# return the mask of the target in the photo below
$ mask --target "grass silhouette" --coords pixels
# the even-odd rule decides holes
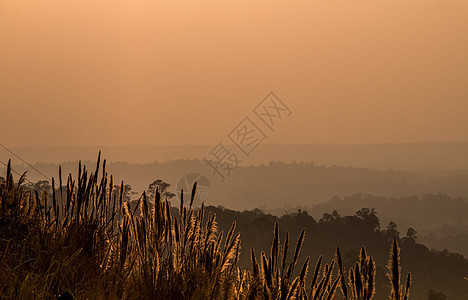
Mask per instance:
[[[306,230],[301,231],[293,252],[289,253],[289,236],[287,232],[281,244],[277,222],[273,230],[273,240],[268,256],[263,250],[257,258],[255,248],[250,249],[252,269],[244,270],[237,266],[241,249],[240,235],[234,222],[226,235],[217,229],[216,214],[205,215],[204,204],[199,208],[192,208],[197,186],[193,186],[189,207],[185,205],[182,197],[177,215],[173,213],[170,202],[156,190],[154,199],[149,200],[144,192],[135,206],[123,201],[124,185],[122,181],[119,192],[114,189],[113,177],[107,174],[105,159],[101,165],[99,155],[94,173],[79,164],[78,176],[75,180],[70,173],[64,186],[60,170],[58,190],[52,178],[52,190],[28,192],[23,189],[25,174],[14,182],[10,162],[8,163],[5,180],[0,183],[0,283],[0,297],[16,299],[95,299],[99,298],[116,299],[322,299],[372,299],[375,292],[375,263],[363,246],[358,262],[346,273],[338,247],[334,259],[326,265],[319,256],[309,280],[309,256],[300,268],[297,266]],[[395,239],[390,254],[388,277],[391,283],[390,299],[408,299],[411,279],[409,274],[404,290],[400,283],[399,248]]]

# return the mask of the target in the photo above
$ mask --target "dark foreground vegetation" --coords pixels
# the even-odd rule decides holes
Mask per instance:
[[[384,232],[378,230],[378,220],[371,210],[363,210],[359,216],[342,218],[335,213],[324,217],[318,223],[304,212],[286,216],[279,219],[256,211],[240,213],[219,208],[192,207],[197,184],[193,187],[191,199],[181,199],[179,208],[172,208],[170,202],[156,190],[154,199],[148,199],[145,192],[135,204],[123,200],[124,183],[119,191],[115,190],[112,176],[107,176],[105,160],[101,166],[99,158],[95,171],[90,173],[80,166],[78,177],[74,180],[70,174],[64,184],[59,173],[58,189],[53,179],[51,193],[39,191],[29,192],[23,190],[24,175],[15,181],[9,164],[5,178],[0,184],[0,298],[18,299],[52,299],[60,297],[83,299],[339,299],[369,299],[380,297],[395,299],[408,299],[412,279],[410,273],[401,270],[399,242],[408,250],[411,243],[419,250],[420,245],[410,241],[411,235],[404,241],[390,228]],[[374,248],[374,234],[381,234],[379,245],[386,243],[387,270],[380,267],[360,244],[357,252],[345,251],[343,257],[336,245],[354,238],[356,247],[365,236]],[[427,253],[416,260],[415,264],[431,265],[432,255]],[[431,266],[436,270],[443,267],[450,257],[440,259],[440,264]],[[305,236],[306,230],[310,236],[320,237],[312,245]],[[466,260],[457,256],[460,269],[466,268]],[[240,229],[246,242],[241,249]],[[334,254],[315,255],[316,250]],[[227,230],[218,230],[217,213],[220,218],[219,226]],[[241,261],[246,254],[251,262]],[[431,290],[432,295],[443,295]],[[381,251],[376,245],[379,257]],[[332,244],[329,249],[322,248]]]
[[[206,207],[207,211],[217,214],[219,230],[226,230],[235,219],[238,228],[242,235],[242,246],[248,248],[252,246],[256,249],[268,249],[272,239],[271,229],[278,221],[281,237],[286,232],[290,232],[290,240],[296,240],[302,229],[306,229],[307,236],[302,246],[300,264],[306,256],[315,257],[322,255],[325,260],[332,260],[335,256],[335,248],[339,245],[342,256],[343,263],[346,269],[353,265],[363,244],[371,255],[376,265],[375,299],[388,299],[388,291],[391,285],[385,275],[389,246],[395,238],[401,249],[401,257],[402,273],[407,274],[410,270],[412,275],[411,299],[468,299],[468,280],[463,279],[468,275],[468,260],[459,254],[431,249],[417,242],[419,234],[412,228],[398,228],[397,224],[391,222],[386,225],[381,225],[376,213],[373,209],[364,208],[358,211],[353,215],[342,216],[336,211],[324,214],[320,219],[316,220],[305,211],[299,211],[278,217],[267,214],[259,210],[239,212],[219,207]],[[242,252],[238,264],[242,267],[247,267],[250,263],[247,253]]]

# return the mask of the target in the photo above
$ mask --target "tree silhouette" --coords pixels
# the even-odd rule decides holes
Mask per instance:
[[[125,184],[123,188],[123,201],[131,201],[132,196],[137,194],[137,192],[133,191],[131,185],[127,184]],[[121,188],[120,185],[114,185],[114,192],[116,192],[118,196]]]
[[[389,240],[393,240],[393,238],[395,238],[399,239],[399,234],[400,234],[398,230],[397,229],[397,224],[392,221],[390,221],[385,232],[384,233],[385,237]]]
[[[31,192],[37,191],[39,194],[43,192],[51,193],[51,184],[46,180],[41,180],[35,183],[29,182],[27,184],[23,185],[23,189],[26,191]]]
[[[406,236],[407,237],[403,238],[406,242],[407,241],[415,242],[417,238],[417,231],[411,227],[409,227],[407,231]]]
[[[371,209],[367,208],[362,208],[362,209],[356,212],[356,216],[362,219],[363,220],[365,225],[372,230],[375,230],[380,229],[380,222],[376,214],[376,212],[374,208]]]
[[[149,199],[154,199],[156,188],[159,188],[159,192],[162,198],[170,199],[174,197],[176,195],[175,194],[167,190],[171,185],[172,184],[167,183],[162,180],[158,179],[159,180],[156,180],[148,186],[147,193]]]

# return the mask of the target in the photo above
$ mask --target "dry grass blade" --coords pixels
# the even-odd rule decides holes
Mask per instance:
[[[184,191],[185,190],[181,189],[180,194],[180,205],[179,212],[180,218],[182,221],[183,217],[182,219],[184,204]]]
[[[235,257],[235,252],[238,244],[240,240],[240,233],[237,233],[232,240],[223,258],[222,263],[221,272],[223,272],[228,265],[231,260]]]
[[[295,278],[295,279],[291,285],[289,292],[286,298],[286,299],[291,300],[297,299],[297,295],[299,288],[299,278]]]
[[[411,277],[411,273],[408,273],[406,281],[405,290],[404,298],[402,299],[407,300],[409,299],[410,292],[410,288],[412,281]]]
[[[282,259],[281,266],[281,276],[283,276],[286,264],[286,260],[288,251],[289,241],[289,233],[287,232],[285,236],[285,241],[283,247]]]
[[[224,248],[224,252],[225,254],[227,250],[227,246],[231,243],[231,239],[234,231],[236,227],[236,223],[235,220],[232,224],[230,229],[226,238],[226,240]]]
[[[197,187],[197,182],[194,182],[191,195],[190,204],[190,209],[192,206],[196,195]]]
[[[363,284],[360,270],[360,266],[358,262],[356,262],[354,270],[354,276],[356,291],[357,295],[359,295],[363,294]]]
[[[391,288],[392,286],[391,292],[390,299],[395,300],[401,300],[400,275],[401,270],[399,264],[400,254],[400,250],[395,237],[394,239],[390,253],[390,257],[389,261],[387,265],[388,271],[387,276],[391,283]]]
[[[274,236],[272,244],[270,258],[271,256],[271,262],[272,268],[276,268],[277,266],[277,260],[279,252],[279,233],[278,222],[275,222],[274,231]]]
[[[307,275],[308,272],[309,262],[310,257],[308,256],[305,261],[303,266],[301,270],[299,278],[300,278],[300,282],[301,288],[305,283],[305,279]]]
[[[337,285],[341,280],[342,276],[343,275],[338,275],[340,276],[336,279],[331,288],[326,299],[329,300],[333,299],[334,296],[336,291]]]
[[[254,248],[252,247],[250,248],[251,256],[251,260],[253,276],[256,277],[260,276],[259,275],[259,266],[256,259],[255,252]]]
[[[372,258],[373,257],[369,257],[368,262],[366,279],[367,279],[366,287],[366,291],[364,295],[364,299],[368,300],[372,299],[375,293],[375,276],[376,268],[375,263]]]
[[[262,272],[263,278],[267,287],[270,288],[271,288],[272,284],[272,274],[268,265],[268,262],[265,254],[262,250],[261,254],[262,270]]]
[[[347,288],[345,280],[344,268],[343,266],[341,254],[338,246],[337,248],[336,255],[336,259],[338,264],[340,280],[340,289],[343,295],[344,299],[347,299],[348,297]]]
[[[288,269],[287,276],[290,279],[294,268],[297,263],[298,257],[299,259],[299,254],[304,240],[305,234],[305,230],[304,228],[301,232],[301,233],[296,244],[293,260],[290,265]]]
[[[315,267],[314,274],[312,278],[310,290],[309,298],[312,298],[313,293],[316,291],[318,285],[317,284],[318,275],[319,275],[323,258],[323,256],[320,256],[317,261]]]
[[[149,219],[149,208],[147,200],[146,192],[143,192],[142,197],[142,199],[141,214],[144,219],[147,220]]]

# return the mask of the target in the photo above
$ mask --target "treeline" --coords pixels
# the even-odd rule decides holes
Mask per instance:
[[[365,245],[368,252],[372,254],[377,266],[376,289],[375,299],[389,299],[385,293],[389,288],[389,281],[385,278],[386,264],[388,260],[388,250],[393,238],[396,238],[401,246],[401,259],[403,267],[403,273],[410,271],[413,276],[413,282],[411,294],[413,299],[428,299],[429,293],[446,295],[450,299],[468,299],[468,281],[464,279],[468,274],[468,260],[461,255],[444,251],[430,250],[422,244],[417,243],[417,232],[414,228],[399,229],[394,222],[382,226],[375,211],[367,208],[362,209],[350,216],[342,216],[336,211],[325,214],[317,221],[304,210],[278,217],[266,214],[259,210],[239,212],[220,207],[209,206],[206,210],[217,214],[220,230],[228,230],[231,222],[235,221],[242,237],[242,249],[240,259],[240,266],[249,266],[248,250],[251,245],[257,249],[268,249],[273,237],[272,230],[275,222],[279,222],[280,234],[290,232],[292,241],[296,239],[302,228],[306,228],[306,236],[302,249],[303,256],[317,257],[323,255],[326,260],[335,257],[334,248],[339,245],[343,255],[343,262],[346,268],[353,267],[355,261],[358,257],[360,248]]]
[[[341,197],[335,196],[327,202],[311,206],[300,207],[306,209],[310,214],[316,218],[320,218],[324,213],[336,210],[345,215],[353,214],[362,207],[370,207],[375,208],[382,223],[387,225],[391,220],[398,224],[402,229],[402,233],[406,233],[404,230],[410,227],[416,228],[418,232],[418,240],[429,247],[441,250],[447,249],[450,251],[460,253],[468,257],[468,201],[463,198],[452,197],[443,193],[416,195],[398,198],[394,197],[389,197],[377,196],[366,193],[358,193],[351,196]]]
[[[367,193],[357,193],[351,196],[339,197],[335,196],[327,202],[311,206],[306,209],[314,216],[320,216],[327,211],[338,210],[346,214],[353,213],[358,209],[362,207],[374,207],[378,212],[381,219],[389,220],[391,219],[399,223],[411,223],[421,225],[426,225],[430,224],[434,226],[455,221],[468,220],[468,202],[465,198],[457,197],[452,197],[444,193],[414,195],[402,197],[392,197],[378,196]]]
[[[302,229],[295,243],[287,234],[281,240],[279,225],[275,221],[270,249],[250,248],[251,269],[240,268],[241,240],[239,231],[233,221],[228,232],[219,232],[215,214],[206,211],[203,205],[198,209],[192,208],[197,189],[194,184],[188,205],[181,199],[179,209],[173,208],[156,187],[153,204],[144,193],[134,205],[124,199],[124,183],[117,192],[112,178],[106,174],[105,160],[100,170],[99,158],[95,171],[91,172],[80,166],[76,180],[70,174],[64,184],[60,173],[58,178],[59,188],[55,189],[53,179],[51,193],[38,191],[29,192],[22,189],[26,179],[24,175],[15,182],[9,162],[5,178],[0,183],[0,283],[0,298],[17,299],[187,299],[331,299],[339,292],[350,299],[372,299],[376,289],[376,266],[373,258],[363,246],[352,268],[346,269],[338,247],[332,259],[320,256],[317,260],[308,256],[301,262],[306,229]],[[410,273],[404,278],[400,269],[400,247],[394,238],[388,260],[390,288],[384,293],[397,300],[408,299],[411,283]]]
[[[69,293],[80,298],[165,298],[186,299],[227,298],[244,299],[249,298],[322,299],[340,297],[339,290],[353,299],[364,298],[386,299],[392,291],[400,295],[394,299],[402,299],[409,289],[405,286],[405,276],[411,271],[412,277],[411,298],[426,299],[435,295],[445,295],[452,299],[464,299],[468,293],[465,277],[468,273],[468,263],[461,255],[431,251],[416,242],[417,232],[411,227],[401,236],[395,223],[381,227],[375,210],[363,208],[351,216],[342,216],[336,211],[325,214],[317,221],[304,210],[277,218],[257,210],[239,212],[220,207],[192,208],[196,187],[192,190],[192,196],[175,207],[161,194],[156,183],[153,200],[144,194],[136,201],[125,201],[125,184],[115,184],[112,177],[108,176],[105,161],[101,167],[98,159],[95,171],[91,172],[79,166],[77,179],[70,175],[63,181],[61,174],[49,193],[36,190],[30,192],[23,190],[24,176],[14,182],[10,164],[0,186],[0,262],[5,268],[0,269],[1,288],[0,297],[11,298],[49,298]],[[399,250],[401,246],[401,272]]]
[[[446,193],[454,197],[466,197],[468,193],[468,186],[466,182],[468,171],[450,172],[433,175],[393,170],[382,171],[356,167],[332,166],[319,165],[312,163],[294,163],[272,162],[262,165],[245,167],[241,166],[228,177],[225,183],[221,183],[219,177],[213,176],[213,170],[204,166],[203,161],[195,160],[177,160],[162,163],[140,164],[131,164],[123,162],[113,162],[108,165],[108,171],[114,175],[114,179],[118,182],[122,180],[140,194],[156,179],[161,179],[174,185],[169,192],[176,193],[177,182],[188,173],[196,172],[203,174],[209,179],[212,189],[208,202],[238,210],[253,209],[264,206],[268,208],[280,207],[284,211],[286,203],[289,208],[297,206],[306,206],[326,202],[336,195],[343,197],[363,192],[374,195],[389,197],[406,197],[410,195]],[[40,163],[33,166],[46,174],[57,174],[58,164]],[[77,172],[77,162],[67,162],[62,164],[62,169],[65,174]],[[43,180],[34,171],[28,174],[30,180],[34,181]],[[18,165],[13,168],[20,173],[27,170],[27,166]],[[86,164],[94,164],[90,160]]]
[[[6,175],[0,183],[0,277],[0,298],[13,299],[250,299],[326,300],[333,299],[340,291],[346,299],[372,299],[376,289],[376,264],[363,246],[353,267],[346,271],[340,251],[336,248],[336,256],[327,261],[320,255],[314,267],[308,256],[303,263],[299,260],[304,242],[306,229],[302,229],[296,243],[290,242],[288,232],[281,241],[279,226],[275,221],[270,251],[250,248],[251,269],[239,268],[241,248],[240,234],[234,221],[227,233],[219,232],[215,214],[206,212],[203,205],[197,209],[192,208],[198,187],[195,182],[187,206],[181,197],[178,211],[155,187],[153,203],[144,192],[137,202],[124,201],[124,182],[120,186],[120,191],[116,191],[112,175],[108,178],[105,160],[100,170],[99,158],[95,171],[90,173],[80,165],[76,180],[69,174],[65,186],[60,172],[58,190],[52,178],[50,196],[47,190],[26,191],[23,186],[26,180],[25,173],[15,182],[9,161]],[[408,299],[411,285],[411,273],[403,280],[400,265],[400,249],[395,238],[390,249],[387,274],[391,283],[387,293],[395,300]]]

